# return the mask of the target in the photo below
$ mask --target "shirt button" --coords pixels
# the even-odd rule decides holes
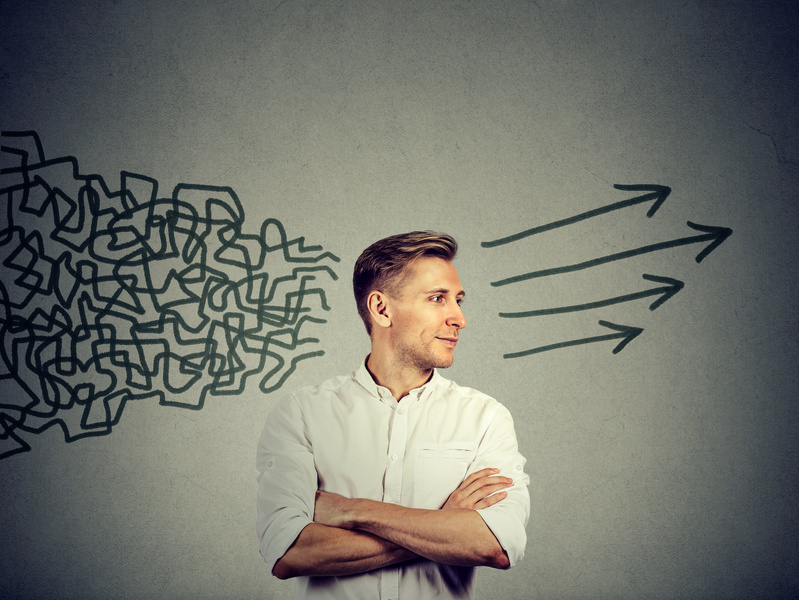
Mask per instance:
[[[404,413],[404,409],[398,409],[398,414],[402,415]]]
[[[393,461],[397,461],[399,457],[397,454],[393,454],[391,457],[391,458]]]
[[[518,464],[515,467],[516,471],[522,471],[522,466]]]
[[[270,459],[267,463],[267,467],[270,468],[272,468],[274,466],[274,462],[271,460]]]

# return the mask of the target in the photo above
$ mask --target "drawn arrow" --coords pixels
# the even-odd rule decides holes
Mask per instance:
[[[706,226],[695,224],[689,221],[686,224],[694,230],[707,232],[700,235],[686,237],[647,246],[570,265],[536,271],[492,282],[491,286],[498,287],[536,278],[577,271],[655,251],[707,241],[712,241],[696,257],[696,263],[701,262],[706,256],[727,239],[732,234],[732,230],[724,227]]]
[[[625,346],[643,332],[642,328],[619,325],[600,320],[598,325],[617,331],[616,333],[573,340],[553,344],[519,352],[509,353],[502,356],[506,359],[522,357],[561,348],[605,341],[621,339],[621,342],[611,351],[615,354],[619,353]]]
[[[648,191],[648,193],[602,207],[564,219],[526,230],[516,234],[492,241],[480,243],[482,247],[490,248],[510,243],[540,233],[575,223],[620,209],[654,200],[652,205],[647,213],[647,217],[652,217],[671,193],[671,188],[667,186],[648,184],[639,184],[629,185],[615,184],[613,188],[626,191]]]
[[[643,278],[649,281],[666,284],[664,286],[585,304],[517,312],[499,313],[499,317],[506,318],[523,318],[559,314],[594,309],[653,296],[661,296],[648,307],[653,311],[681,290],[684,286],[683,282],[675,279],[644,274]]]

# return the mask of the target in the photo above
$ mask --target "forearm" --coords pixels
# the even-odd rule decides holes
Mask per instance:
[[[273,569],[273,574],[281,579],[299,576],[341,576],[355,574],[418,558],[416,554],[397,544],[363,531],[354,531],[312,523],[304,528],[291,547],[276,563]]]
[[[342,527],[368,532],[405,548],[420,556],[436,562],[460,566],[489,566],[497,568],[507,568],[509,564],[507,556],[496,538],[475,509],[430,510],[416,509],[364,499],[348,500],[345,521],[341,523]]]

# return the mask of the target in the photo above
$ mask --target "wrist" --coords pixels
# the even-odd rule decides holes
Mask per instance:
[[[345,523],[344,527],[350,529],[355,529],[366,530],[365,526],[368,521],[369,507],[377,502],[366,499],[356,498],[348,500],[345,515]]]

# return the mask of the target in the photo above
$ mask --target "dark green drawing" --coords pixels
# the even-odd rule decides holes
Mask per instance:
[[[156,179],[122,171],[119,191],[112,191],[101,176],[80,174],[77,160],[70,156],[47,160],[36,132],[3,132],[0,231],[0,382],[14,391],[0,399],[0,459],[31,449],[25,434],[35,435],[51,427],[60,427],[67,442],[109,434],[119,421],[127,401],[156,397],[164,405],[200,410],[208,397],[241,395],[252,377],[263,394],[279,389],[301,360],[323,355],[318,338],[303,334],[303,327],[327,322],[318,313],[329,310],[324,287],[337,277],[331,266],[340,260],[320,246],[306,246],[303,236],[290,239],[278,219],[265,219],[257,233],[245,233],[245,214],[237,194],[229,187],[179,184],[169,197],[159,197]]]
[[[502,358],[517,358],[560,348],[614,340],[621,340],[614,348],[612,352],[615,354],[619,352],[630,342],[643,332],[643,329],[635,327],[620,325],[600,320],[599,325],[616,331],[618,333],[614,333],[566,341],[539,347],[523,351],[510,353],[506,353]]]
[[[637,256],[672,248],[710,241],[694,259],[700,263],[733,233],[730,228],[698,225],[689,221],[687,226],[702,233],[649,245],[572,264],[531,271],[503,279],[491,282],[492,287],[502,287],[539,278],[576,272]],[[519,233],[482,243],[482,247],[491,248],[518,242],[531,236],[575,224],[602,215],[647,202],[653,202],[646,214],[649,218],[655,214],[673,190],[666,186],[645,184],[623,185],[618,184],[613,187],[619,190],[647,193],[581,213],[577,215],[525,230]],[[514,319],[556,315],[597,309],[650,297],[658,296],[649,306],[652,312],[684,288],[684,282],[671,278],[644,274],[643,279],[663,284],[659,287],[580,304],[511,312],[500,312],[499,317]],[[613,350],[614,354],[620,352],[625,346],[642,332],[641,328],[617,325],[606,321],[599,321],[599,325],[615,330],[617,333],[566,341],[515,352],[505,353],[504,358],[517,358],[561,348],[618,339],[622,340]]]
[[[706,233],[663,242],[570,265],[535,271],[497,281],[491,283],[492,286],[498,287],[531,279],[547,276],[573,272],[632,257],[647,253],[680,246],[707,241],[712,241],[696,257],[696,262],[700,262],[713,250],[726,240],[733,231],[723,227],[705,226],[694,224],[689,221],[687,225],[695,230],[707,232]]]
[[[491,248],[517,241],[533,235],[541,233],[572,224],[631,206],[648,202],[654,200],[653,204],[647,212],[647,217],[652,217],[671,193],[671,188],[667,186],[642,184],[626,185],[616,184],[613,188],[628,191],[648,191],[649,193],[631,198],[547,224],[529,229],[516,234],[495,240],[481,243],[482,247]]]
[[[660,296],[650,306],[650,310],[654,310],[681,290],[684,286],[683,282],[676,279],[645,274],[641,277],[647,280],[667,284],[659,287],[584,304],[516,312],[498,313],[501,318],[523,318],[567,313],[595,309],[649,297],[654,296]]]

